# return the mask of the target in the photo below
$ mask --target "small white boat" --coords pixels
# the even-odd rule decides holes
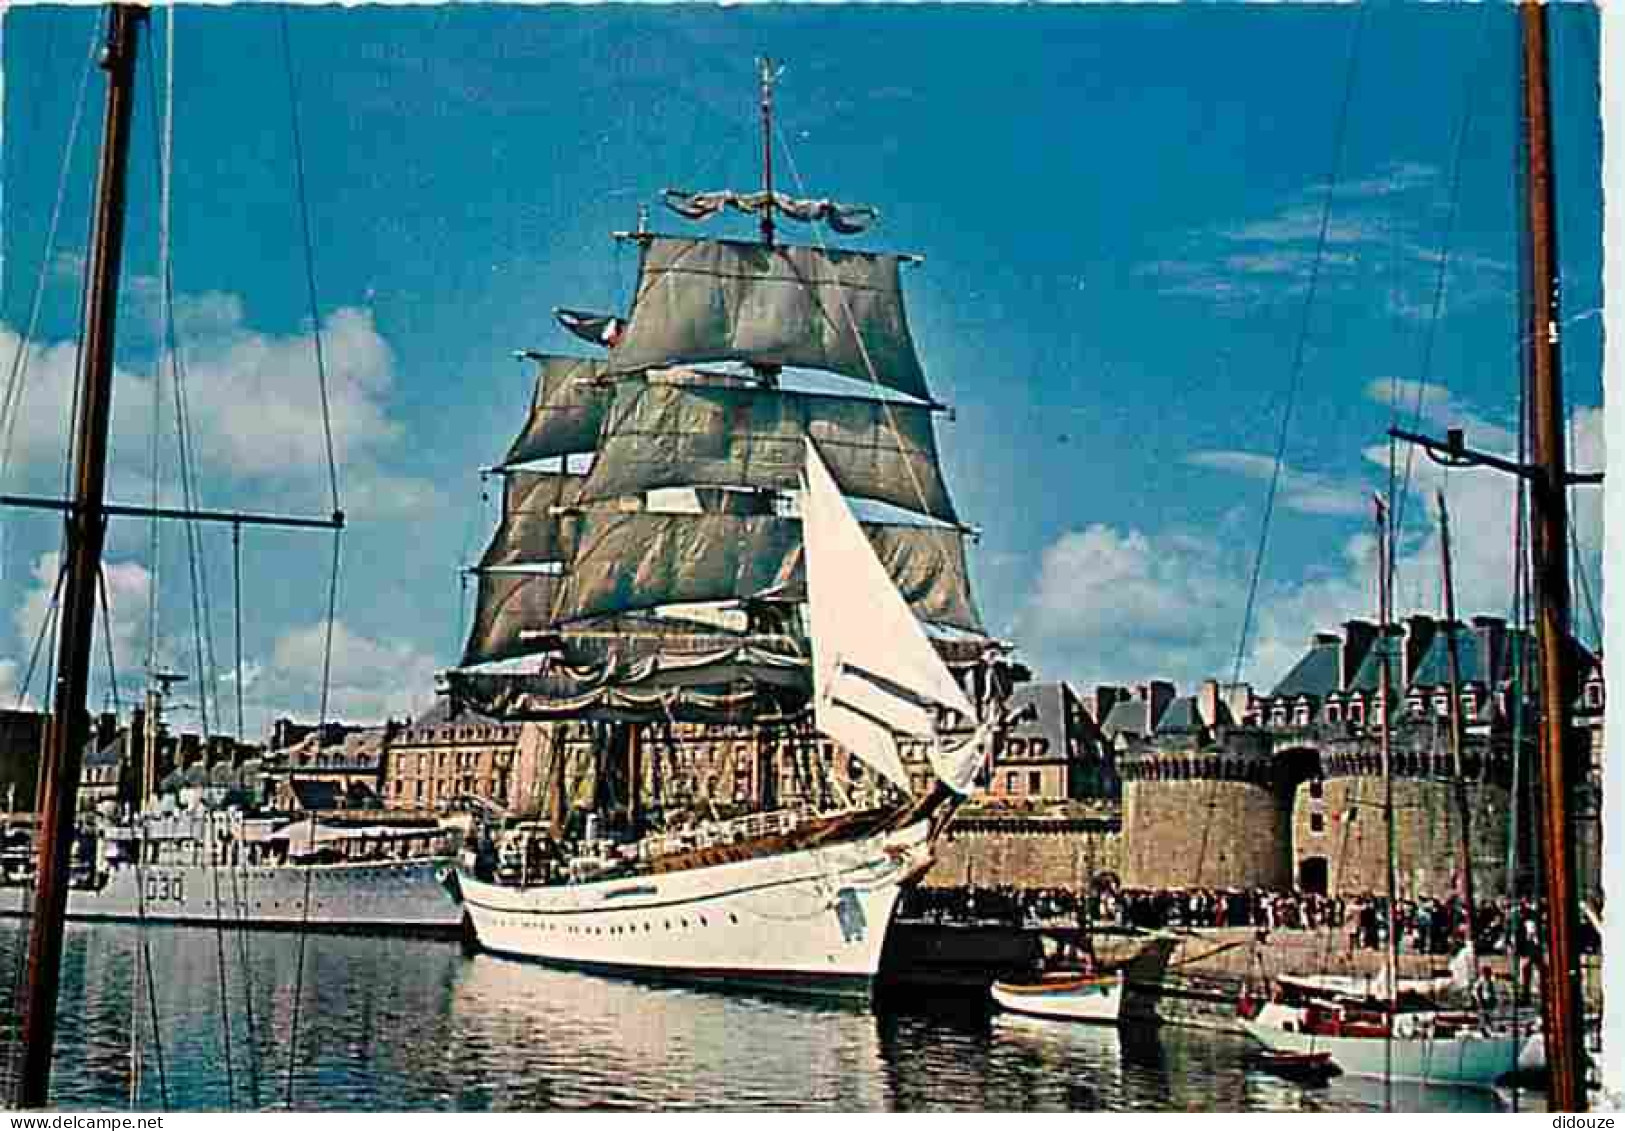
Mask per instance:
[[[1040,1017],[1116,1025],[1119,1020],[1125,982],[1121,973],[1092,975],[1075,972],[1055,972],[1046,975],[1037,983],[995,982],[990,990],[994,999],[1002,1008],[1010,1011]]]
[[[1262,1007],[1256,1016],[1238,1020],[1245,1033],[1271,1051],[1295,1053],[1330,1053],[1333,1060],[1347,1075],[1466,1087],[1490,1088],[1513,1069],[1521,1040],[1509,1036],[1487,1033],[1472,1025],[1453,1026],[1444,1015],[1397,1014],[1391,1039],[1378,1019],[1367,1025],[1350,1018],[1335,1034],[1309,1015],[1309,1009],[1272,1003]]]

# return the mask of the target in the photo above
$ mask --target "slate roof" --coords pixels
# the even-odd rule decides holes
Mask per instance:
[[[1339,690],[1339,658],[1341,642],[1327,644],[1315,643],[1273,689],[1271,697],[1292,697],[1307,695],[1323,698]]]
[[[1187,734],[1200,732],[1204,725],[1194,696],[1177,697],[1170,702],[1157,723],[1156,734]]]
[[[1345,690],[1376,692],[1380,684],[1380,669],[1383,654],[1388,656],[1391,687],[1398,691],[1403,677],[1403,638],[1397,634],[1375,639]]]
[[[1136,699],[1128,699],[1114,704],[1101,726],[1102,731],[1112,739],[1124,732],[1144,736],[1148,735],[1147,716],[1148,707],[1145,701]]]

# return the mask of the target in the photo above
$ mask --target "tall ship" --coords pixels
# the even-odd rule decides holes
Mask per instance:
[[[999,738],[1014,666],[984,630],[969,586],[962,525],[940,468],[932,416],[945,408],[931,395],[905,316],[900,274],[918,257],[832,248],[824,234],[857,235],[877,217],[874,209],[784,195],[772,188],[772,72],[762,65],[763,189],[755,193],[666,191],[665,204],[688,221],[736,211],[759,219],[758,241],[625,232],[641,257],[634,301],[625,316],[558,310],[560,323],[600,349],[588,356],[539,355],[531,412],[498,470],[504,479],[502,520],[476,570],[476,609],[463,660],[444,687],[454,703],[501,717],[591,728],[590,750],[553,742],[541,822],[493,839],[459,872],[460,891],[477,944],[492,952],[601,971],[868,998],[898,896],[931,865],[932,844]],[[673,727],[699,723],[745,732],[757,753],[753,812],[728,816],[707,796],[674,808],[660,781]],[[841,772],[789,804],[777,800],[781,768],[827,776],[837,761]],[[781,243],[774,222],[782,217],[811,226],[813,243]],[[911,777],[904,752],[923,752]]]

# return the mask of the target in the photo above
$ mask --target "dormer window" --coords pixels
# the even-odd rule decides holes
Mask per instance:
[[[1603,684],[1597,681],[1587,682],[1584,691],[1583,704],[1588,708],[1599,709],[1603,708]]]
[[[1361,700],[1355,700],[1349,704],[1349,720],[1357,724],[1363,724],[1364,720],[1364,702]]]
[[[1328,704],[1325,710],[1325,715],[1328,722],[1335,723],[1342,721],[1342,709],[1340,704],[1334,702]]]

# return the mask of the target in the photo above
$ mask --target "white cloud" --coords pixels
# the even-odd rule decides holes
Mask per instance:
[[[22,674],[21,665],[16,661],[7,659],[0,659],[0,710],[25,709],[38,709],[35,697],[31,695],[18,699]]]
[[[1286,508],[1305,513],[1331,515],[1354,515],[1369,512],[1368,492],[1359,484],[1341,481],[1321,474],[1299,470],[1283,463],[1278,483],[1278,502]],[[1255,453],[1238,451],[1201,451],[1188,456],[1185,461],[1191,465],[1231,472],[1268,483],[1274,471],[1275,462],[1271,457]]]
[[[151,578],[146,568],[134,561],[108,562],[104,564],[106,610],[110,616],[113,658],[121,693],[133,688],[145,664],[146,624]],[[38,557],[31,568],[32,583],[13,614],[13,623],[25,657],[31,654],[50,613],[60,568],[60,554],[54,550]],[[103,613],[103,595],[99,588],[95,596],[95,626],[91,661],[92,685],[106,687],[107,629]],[[52,658],[44,652],[52,646],[49,639],[42,646],[39,662],[41,672]],[[0,661],[0,665],[12,664],[16,676],[16,661]]]
[[[313,343],[310,333],[270,334],[249,327],[240,298],[220,292],[178,296],[176,305],[190,434],[200,471],[281,490],[296,486],[325,495],[328,461]],[[333,447],[339,465],[341,494],[355,493],[374,516],[417,513],[442,501],[434,484],[390,471],[387,458],[400,450],[405,427],[391,409],[395,383],[393,352],[366,309],[340,306],[322,320],[322,336]],[[74,344],[30,342],[24,350],[28,391],[16,419],[10,466],[32,472],[61,467],[65,458],[63,437],[69,434],[75,359]],[[138,483],[148,465],[154,379],[151,371],[133,372],[116,370],[112,440],[113,475],[120,484]],[[175,431],[170,369],[165,361],[164,457],[173,481]],[[136,324],[142,305],[156,309],[157,288],[151,279],[136,279]],[[21,341],[16,331],[0,324],[0,360],[7,368]]]
[[[1062,535],[1042,551],[1037,582],[1016,617],[1015,634],[1041,673],[1086,685],[1170,678],[1187,691],[1204,678],[1231,678],[1251,566],[1222,532],[1237,522],[1232,514],[1219,517],[1212,534],[1161,534],[1096,525]],[[1413,462],[1396,563],[1395,613],[1442,612],[1441,556],[1434,491],[1444,490],[1450,513],[1458,615],[1510,613],[1514,548],[1514,481],[1492,469],[1448,470],[1420,456]],[[1364,521],[1324,561],[1291,580],[1265,580],[1257,598],[1242,672],[1255,687],[1268,690],[1302,656],[1313,633],[1337,630],[1345,619],[1375,617],[1375,535]],[[1473,445],[1512,457],[1513,436],[1440,387],[1401,383],[1398,400],[1408,408],[1420,391],[1426,422],[1467,424]],[[1601,611],[1599,568],[1603,534],[1601,492],[1594,487],[1575,490],[1572,518],[1594,605]],[[1602,410],[1584,407],[1572,414],[1570,467],[1601,471],[1605,460]],[[1192,464],[1267,479],[1273,461],[1248,452],[1205,452],[1190,457]],[[1315,510],[1329,482],[1287,469],[1282,476],[1283,501],[1299,491],[1297,510]],[[1573,601],[1575,623],[1582,636],[1591,636],[1583,589],[1576,578]],[[1387,469],[1388,447],[1381,443],[1363,453],[1374,468]],[[1367,393],[1386,403],[1393,385],[1375,381]],[[1355,494],[1355,505],[1327,513],[1367,514],[1367,500]]]
[[[406,643],[394,643],[366,637],[338,620],[333,625],[331,672],[327,714],[330,719],[368,723],[391,717],[412,716],[428,706],[433,700],[434,678],[439,667],[434,658]],[[252,684],[256,710],[268,715],[283,714],[312,720],[320,712],[322,675],[326,641],[325,620],[290,629],[278,638],[268,659],[255,666],[258,673]]]

